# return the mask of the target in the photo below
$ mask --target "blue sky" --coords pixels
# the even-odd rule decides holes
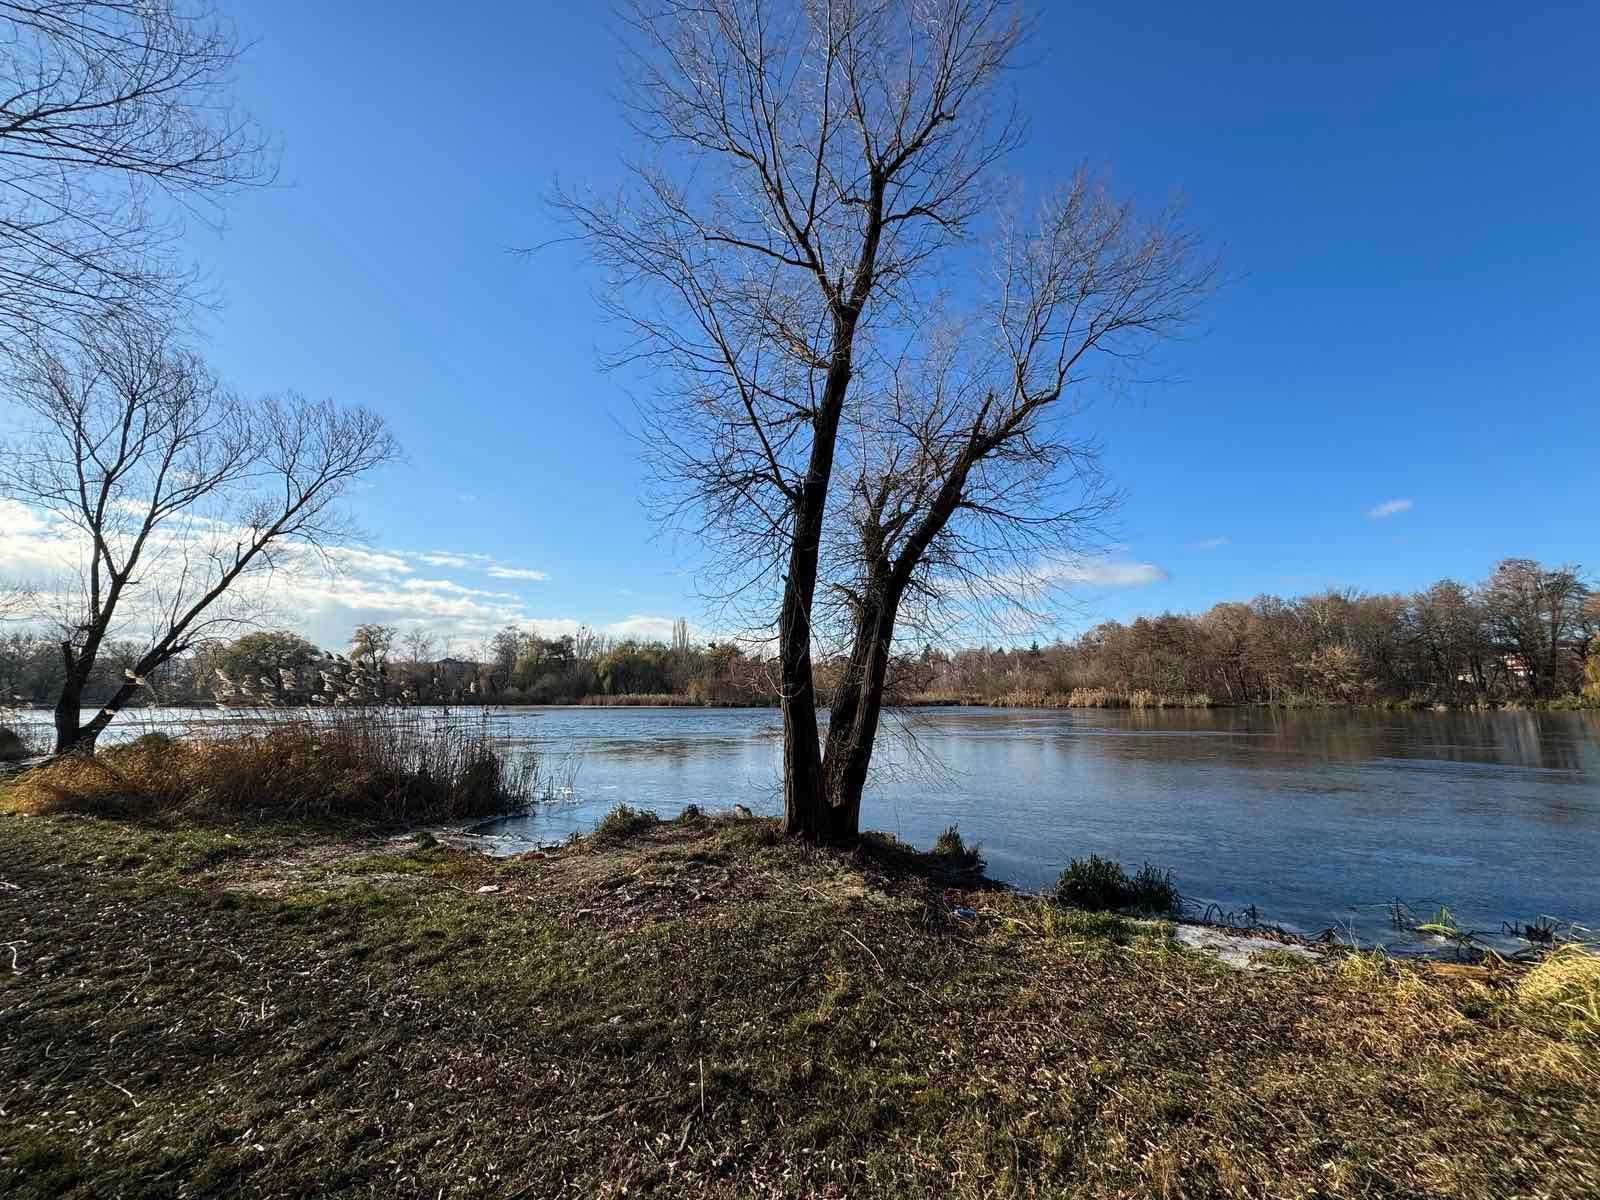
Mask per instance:
[[[1017,84],[1033,132],[1010,168],[1033,185],[1062,181],[1082,160],[1106,166],[1120,190],[1154,203],[1181,188],[1197,224],[1221,247],[1230,279],[1193,337],[1166,356],[1182,379],[1099,404],[1086,417],[1127,500],[1118,522],[1120,577],[1143,585],[1092,588],[1080,595],[1081,620],[1336,585],[1409,590],[1446,575],[1476,580],[1508,554],[1600,566],[1596,515],[1600,457],[1600,342],[1592,292],[1600,271],[1600,165],[1593,72],[1600,8],[1592,4],[1212,5],[1119,2],[1043,5],[1038,38]],[[659,541],[641,506],[625,379],[598,372],[596,348],[606,342],[583,267],[567,249],[523,259],[507,251],[553,234],[539,198],[555,177],[605,187],[628,146],[611,91],[617,58],[601,5],[514,5],[442,11],[436,5],[233,0],[229,7],[256,42],[241,79],[242,99],[284,143],[282,185],[232,203],[227,231],[191,238],[227,296],[208,338],[218,368],[246,391],[293,388],[377,408],[391,421],[409,456],[357,499],[374,548],[404,560],[396,576],[498,594],[467,625],[514,617],[642,630],[681,614],[699,620],[690,548]],[[307,608],[313,632],[330,642],[357,612],[354,603]],[[373,615],[437,622],[449,612],[386,611],[377,599]],[[449,565],[402,556],[442,550]]]

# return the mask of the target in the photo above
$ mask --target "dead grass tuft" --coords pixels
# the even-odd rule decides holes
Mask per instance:
[[[1575,1032],[1600,1037],[1600,958],[1582,946],[1569,945],[1559,948],[1530,970],[1517,985],[1517,999],[1528,1009],[1546,1014],[1564,1023]]]

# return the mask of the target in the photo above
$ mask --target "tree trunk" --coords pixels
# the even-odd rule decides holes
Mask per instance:
[[[784,790],[784,831],[816,840],[823,838],[822,813],[824,802],[821,773],[821,755],[810,647],[809,610],[792,581],[786,588],[780,621],[780,680],[784,738],[783,784]]]
[[[824,785],[811,651],[811,620],[826,505],[839,423],[851,376],[851,350],[856,320],[854,312],[836,319],[833,341],[835,349],[814,424],[812,448],[806,478],[793,502],[795,521],[778,627],[784,733],[784,832],[815,840],[831,840]]]
[[[82,751],[92,753],[94,746],[94,735],[86,736],[80,724],[81,704],[84,681],[75,669],[69,668],[54,711],[55,741],[54,748],[56,755]]]
[[[827,831],[825,840],[838,844],[853,844],[859,837],[861,803],[881,716],[898,599],[875,587],[858,619],[855,638],[847,667],[833,703],[823,775],[826,786]]]

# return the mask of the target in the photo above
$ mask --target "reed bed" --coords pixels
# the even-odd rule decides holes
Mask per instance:
[[[686,695],[669,693],[641,693],[613,695],[592,695],[585,697],[579,702],[581,706],[602,707],[705,707],[705,702]]]
[[[1180,708],[1210,708],[1214,701],[1206,693],[1174,694],[1160,693],[1146,689],[1123,692],[1100,688],[1075,688],[1067,693],[1017,689],[1003,694],[987,702],[994,707],[1149,709]]]
[[[491,815],[534,799],[538,772],[532,755],[508,752],[493,722],[406,709],[349,709],[207,724],[179,738],[156,732],[91,755],[67,755],[25,773],[11,785],[11,803],[22,810],[43,813],[74,811],[100,815],[213,817],[346,822],[387,825]]]

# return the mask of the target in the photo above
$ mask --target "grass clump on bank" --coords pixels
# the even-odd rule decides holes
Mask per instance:
[[[1181,908],[1181,898],[1171,873],[1146,863],[1131,878],[1120,863],[1094,854],[1085,859],[1073,859],[1057,880],[1055,896],[1060,904],[1093,911],[1131,911],[1149,915],[1176,916]]]
[[[1553,1019],[1575,1034],[1600,1039],[1600,957],[1583,947],[1570,944],[1557,949],[1525,975],[1517,985],[1517,997],[1527,1009]]]
[[[625,803],[619,803],[606,813],[598,823],[588,839],[591,844],[604,846],[620,844],[661,823],[659,816],[651,810],[635,808]]]
[[[493,815],[532,798],[535,770],[531,757],[507,758],[489,727],[403,709],[352,709],[300,716],[276,716],[182,738],[155,733],[87,755],[67,755],[23,774],[10,786],[10,805],[25,812],[223,820],[244,817],[272,821],[344,822],[389,825]]]
[[[941,832],[934,844],[932,853],[949,861],[952,866],[960,872],[981,873],[986,865],[979,844],[966,845],[957,825],[951,825]]]

